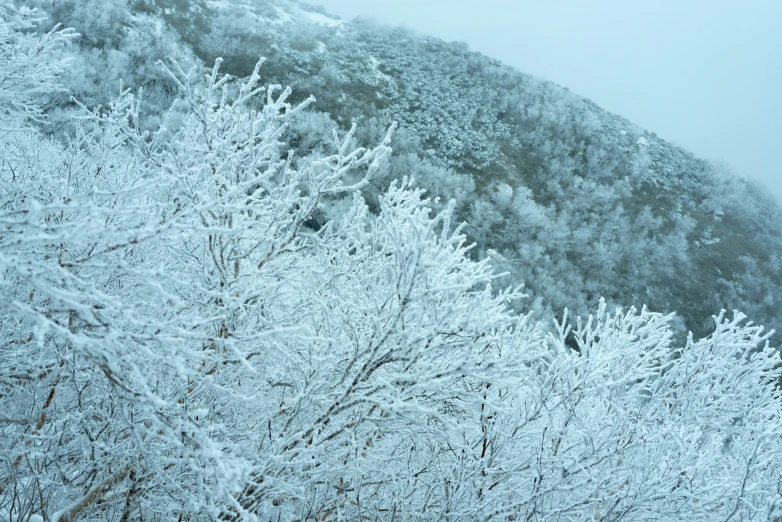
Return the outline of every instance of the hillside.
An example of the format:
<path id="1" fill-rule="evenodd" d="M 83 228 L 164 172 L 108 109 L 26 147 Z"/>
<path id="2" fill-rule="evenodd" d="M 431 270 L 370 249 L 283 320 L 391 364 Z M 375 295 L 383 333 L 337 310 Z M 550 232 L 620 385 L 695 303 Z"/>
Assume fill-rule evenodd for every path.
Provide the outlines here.
<path id="1" fill-rule="evenodd" d="M 687 153 L 559 86 L 522 74 L 458 45 L 361 20 L 348 22 L 293 0 L 30 0 L 39 10 L 0 2 L 0 521 L 51 522 L 156 520 L 260 522 L 533 521 L 782 521 L 782 359 L 767 327 L 776 327 L 780 290 L 780 208 L 757 187 Z"/>
<path id="2" fill-rule="evenodd" d="M 292 86 L 295 100 L 316 93 L 315 110 L 291 125 L 292 144 L 305 146 L 328 139 L 332 122 L 345 129 L 358 122 L 357 144 L 367 146 L 394 121 L 399 122 L 392 161 L 365 194 L 370 202 L 394 179 L 410 175 L 433 196 L 457 200 L 457 218 L 468 223 L 467 234 L 479 247 L 472 253 L 478 258 L 490 255 L 498 268 L 509 273 L 506 284 L 524 284 L 531 299 L 520 306 L 547 316 L 558 315 L 565 306 L 583 315 L 603 297 L 612 305 L 677 311 L 679 332 L 707 333 L 713 325 L 711 316 L 721 309 L 740 309 L 766 328 L 782 330 L 782 222 L 779 205 L 756 186 L 677 147 L 557 85 L 518 72 L 463 46 L 366 21 L 342 21 L 317 8 L 285 1 L 220 1 L 144 0 L 101 2 L 100 17 L 90 17 L 91 2 L 40 2 L 50 15 L 82 33 L 80 67 L 74 68 L 68 88 L 85 105 L 105 104 L 122 79 L 128 84 L 144 86 L 150 112 L 163 111 L 168 89 L 154 61 L 169 57 L 208 65 L 222 56 L 221 71 L 240 77 L 249 75 L 259 56 L 268 59 L 261 70 L 264 81 Z"/>

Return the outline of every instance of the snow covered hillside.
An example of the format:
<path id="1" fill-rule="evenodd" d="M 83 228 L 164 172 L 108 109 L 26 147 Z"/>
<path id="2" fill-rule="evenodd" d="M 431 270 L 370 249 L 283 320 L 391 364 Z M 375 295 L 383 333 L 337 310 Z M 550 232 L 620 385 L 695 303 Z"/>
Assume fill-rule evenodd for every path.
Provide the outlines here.
<path id="1" fill-rule="evenodd" d="M 0 2 L 0 521 L 158 520 L 283 521 L 782 520 L 782 367 L 770 328 L 779 326 L 782 277 L 782 215 L 763 191 L 555 85 L 520 73 L 460 45 L 365 21 L 342 21 L 317 8 L 286 0 L 28 0 L 33 10 Z"/>

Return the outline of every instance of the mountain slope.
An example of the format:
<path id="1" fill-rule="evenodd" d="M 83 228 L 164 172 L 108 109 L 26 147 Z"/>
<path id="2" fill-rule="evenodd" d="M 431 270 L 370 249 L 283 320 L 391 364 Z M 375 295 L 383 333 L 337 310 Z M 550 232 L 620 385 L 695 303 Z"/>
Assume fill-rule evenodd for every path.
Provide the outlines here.
<path id="1" fill-rule="evenodd" d="M 782 226 L 779 206 L 759 188 L 677 147 L 557 85 L 516 71 L 463 46 L 362 20 L 342 21 L 319 9 L 287 0 L 249 1 L 113 0 L 96 21 L 69 6 L 72 1 L 40 6 L 83 33 L 82 50 L 101 54 L 114 82 L 121 77 L 147 84 L 151 128 L 167 103 L 166 84 L 153 62 L 171 55 L 181 61 L 209 65 L 222 56 L 221 70 L 236 76 L 249 76 L 259 56 L 268 58 L 261 71 L 265 81 L 293 86 L 295 100 L 316 94 L 316 111 L 297 120 L 288 130 L 295 145 L 315 144 L 328 135 L 332 121 L 345 128 L 358 122 L 357 145 L 370 145 L 394 120 L 400 123 L 390 164 L 365 194 L 371 203 L 392 179 L 412 176 L 433 195 L 456 200 L 458 219 L 468 222 L 468 236 L 478 244 L 474 256 L 492 256 L 496 265 L 509 274 L 503 284 L 524 284 L 531 299 L 520 306 L 543 315 L 558 315 L 566 305 L 583 315 L 603 296 L 613 305 L 647 305 L 653 310 L 676 310 L 679 330 L 703 334 L 711 329 L 711 315 L 724 309 L 740 309 L 767 328 L 782 328 L 778 311 L 782 302 Z M 98 67 L 88 90 L 76 72 L 70 89 L 87 105 L 107 102 L 107 75 Z M 141 52 L 138 40 L 154 35 Z M 87 11 L 89 2 L 75 2 Z"/>
<path id="2" fill-rule="evenodd" d="M 740 313 L 720 313 L 707 337 L 676 340 L 671 315 L 642 309 L 611 310 L 602 298 L 585 318 L 567 316 L 554 326 L 510 307 L 530 308 L 519 288 L 498 289 L 498 283 L 528 282 L 533 310 L 548 320 L 568 298 L 584 310 L 601 294 L 614 300 L 681 304 L 680 329 L 732 289 L 745 306 L 772 306 L 776 208 L 743 184 L 552 84 L 521 75 L 458 46 L 360 22 L 347 23 L 293 2 L 128 4 L 122 0 L 47 0 L 41 5 L 84 34 L 76 46 L 72 30 L 49 30 L 36 12 L 0 2 L 0 400 L 0 520 L 376 521 L 779 520 L 782 512 L 782 359 L 766 333 Z M 313 98 L 292 105 L 291 90 L 260 79 L 261 63 L 244 70 L 258 48 L 274 57 L 269 76 L 323 93 L 320 112 L 311 110 Z M 450 201 L 428 199 L 407 175 Z M 455 219 L 466 219 L 477 248 L 472 247 Z M 222 63 L 247 78 L 230 78 L 219 72 Z M 736 262 L 757 279 L 734 278 Z M 176 60 L 163 68 L 154 60 L 168 56 Z M 211 54 L 228 48 L 225 61 Z M 491 264 L 509 269 L 501 277 Z"/>

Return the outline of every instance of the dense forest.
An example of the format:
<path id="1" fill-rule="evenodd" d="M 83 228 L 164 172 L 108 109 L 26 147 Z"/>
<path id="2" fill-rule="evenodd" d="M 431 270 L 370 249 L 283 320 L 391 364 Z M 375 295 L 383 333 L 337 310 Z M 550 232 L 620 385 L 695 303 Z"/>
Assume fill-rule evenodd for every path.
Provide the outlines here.
<path id="1" fill-rule="evenodd" d="M 721 166 L 704 161 L 558 85 L 531 77 L 457 44 L 364 20 L 342 21 L 321 9 L 287 0 L 27 0 L 24 7 L 0 4 L 0 521 L 153 520 L 612 520 L 782 520 L 782 373 L 774 328 L 782 332 L 782 207 L 763 190 Z"/>

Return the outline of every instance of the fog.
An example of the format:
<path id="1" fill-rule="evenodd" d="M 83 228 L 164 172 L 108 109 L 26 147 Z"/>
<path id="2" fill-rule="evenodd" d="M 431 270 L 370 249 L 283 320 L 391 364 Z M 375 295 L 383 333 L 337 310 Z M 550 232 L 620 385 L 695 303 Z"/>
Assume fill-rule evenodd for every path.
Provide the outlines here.
<path id="1" fill-rule="evenodd" d="M 554 81 L 703 158 L 726 162 L 737 174 L 761 181 L 782 200 L 782 2 L 775 0 L 732 1 L 662 0 L 641 3 L 615 0 L 541 2 L 530 0 L 398 0 L 386 2 L 371 0 L 313 0 L 331 12 L 346 18 L 365 16 L 449 40 L 466 41 L 472 49 L 499 59 L 522 71 Z"/>

